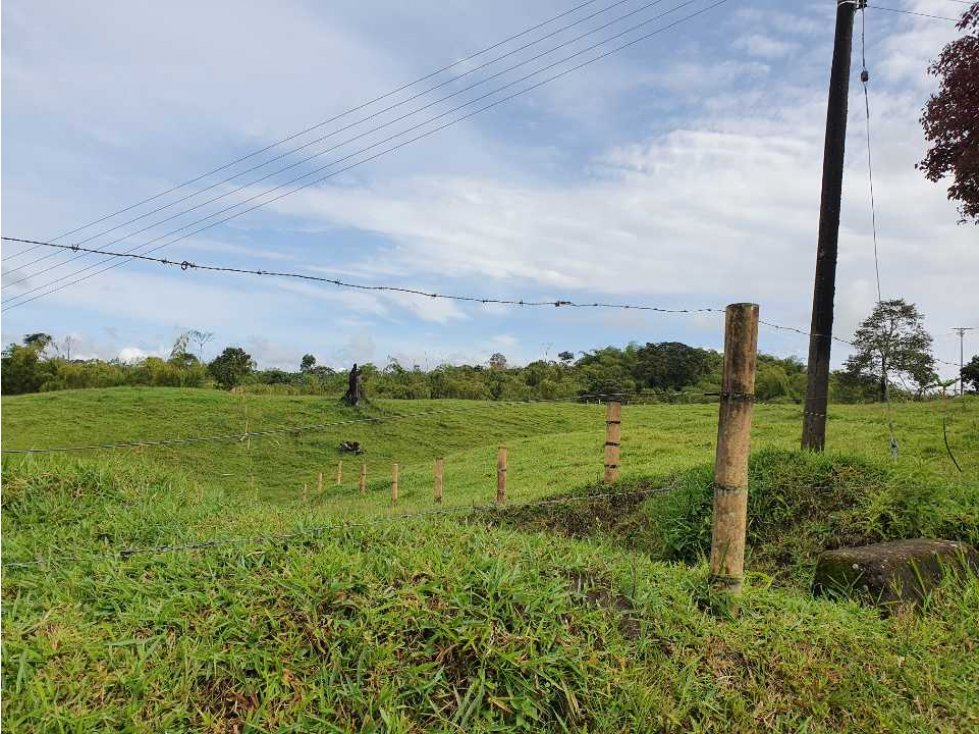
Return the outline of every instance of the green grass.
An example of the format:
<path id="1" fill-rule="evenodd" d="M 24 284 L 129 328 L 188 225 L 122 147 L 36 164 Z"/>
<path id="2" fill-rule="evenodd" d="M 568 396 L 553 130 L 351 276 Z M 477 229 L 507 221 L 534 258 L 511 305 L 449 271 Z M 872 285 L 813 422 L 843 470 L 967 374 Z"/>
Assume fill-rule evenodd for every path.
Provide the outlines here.
<path id="1" fill-rule="evenodd" d="M 496 448 L 505 442 L 509 452 L 509 494 L 514 500 L 538 498 L 595 480 L 603 465 L 604 406 L 570 404 L 504 404 L 469 401 L 381 401 L 359 412 L 342 406 L 331 398 L 236 395 L 211 390 L 118 388 L 61 392 L 5 398 L 3 417 L 3 448 L 72 445 L 232 434 L 273 428 L 331 423 L 375 417 L 377 421 L 240 441 L 121 451 L 132 462 L 181 470 L 190 481 L 226 491 L 230 497 L 251 494 L 275 502 L 300 501 L 304 484 L 315 491 L 318 473 L 323 472 L 326 493 L 313 501 L 330 504 L 338 513 L 383 512 L 388 504 L 391 464 L 400 463 L 401 509 L 417 509 L 431 505 L 433 458 L 445 455 L 445 503 L 480 504 L 494 499 Z M 715 405 L 657 405 L 624 407 L 622 448 L 623 478 L 669 477 L 678 471 L 712 462 L 718 409 Z M 918 472 L 923 467 L 940 481 L 958 475 L 943 446 L 942 415 L 949 415 L 949 439 L 968 476 L 979 477 L 979 401 L 894 405 L 895 424 L 902 451 L 899 465 Z M 888 421 L 881 405 L 832 407 L 828 448 L 881 460 L 889 457 Z M 754 416 L 753 448 L 796 449 L 802 420 L 798 406 L 758 405 Z M 359 498 L 357 480 L 361 460 L 368 463 L 370 496 Z M 339 453 L 342 440 L 360 441 L 367 449 L 361 458 Z M 344 485 L 334 487 L 338 461 L 344 462 Z"/>
<path id="2" fill-rule="evenodd" d="M 379 422 L 243 442 L 3 460 L 3 563 L 41 560 L 40 565 L 6 566 L 3 576 L 3 731 L 271 732 L 354 731 L 756 732 L 971 731 L 979 728 L 979 580 L 950 577 L 920 610 L 886 617 L 854 603 L 812 599 L 807 575 L 816 552 L 836 544 L 933 534 L 979 541 L 979 402 L 895 405 L 901 457 L 890 459 L 886 419 L 880 406 L 833 407 L 827 456 L 798 453 L 799 408 L 757 405 L 750 491 L 748 577 L 741 618 L 722 621 L 700 611 L 707 577 L 702 557 L 709 543 L 709 492 L 716 405 L 625 407 L 621 493 L 673 483 L 677 492 L 651 498 L 584 500 L 601 468 L 604 412 L 601 406 L 386 401 L 365 410 Z M 359 414 L 317 397 L 237 397 L 205 390 L 113 389 L 6 398 L 3 411 L 4 449 L 242 432 L 246 405 L 250 430 L 348 420 Z M 400 518 L 396 514 L 431 510 L 431 460 L 446 456 L 446 508 L 491 502 L 495 489 L 495 453 L 500 442 L 510 447 L 510 510 Z M 372 475 L 369 497 L 358 497 L 351 458 L 343 487 L 331 487 L 341 439 L 364 443 Z M 390 507 L 387 473 L 393 460 L 402 463 L 401 503 Z M 220 541 L 215 547 L 123 555 L 120 550 Z M 313 487 L 319 470 L 327 474 L 325 494 L 301 501 L 302 481 Z M 942 438 L 942 416 L 964 474 L 951 465 Z M 567 498 L 545 508 L 516 505 L 543 496 Z M 391 415 L 454 410 L 398 421 Z"/>
<path id="3" fill-rule="evenodd" d="M 979 581 L 950 578 L 922 611 L 885 618 L 856 604 L 813 600 L 804 590 L 773 587 L 766 575 L 750 574 L 740 620 L 718 620 L 700 611 L 706 569 L 657 562 L 607 542 L 573 540 L 436 518 L 341 528 L 273 543 L 240 543 L 202 550 L 108 558 L 107 550 L 127 546 L 296 531 L 330 520 L 323 511 L 276 510 L 243 498 L 229 512 L 227 496 L 216 490 L 198 491 L 180 478 L 123 464 L 74 462 L 6 470 L 3 502 L 4 558 L 8 561 L 47 549 L 73 556 L 38 568 L 8 568 L 4 575 L 3 721 L 5 731 L 243 731 L 584 731 L 747 732 L 970 731 L 979 726 L 979 649 Z"/>

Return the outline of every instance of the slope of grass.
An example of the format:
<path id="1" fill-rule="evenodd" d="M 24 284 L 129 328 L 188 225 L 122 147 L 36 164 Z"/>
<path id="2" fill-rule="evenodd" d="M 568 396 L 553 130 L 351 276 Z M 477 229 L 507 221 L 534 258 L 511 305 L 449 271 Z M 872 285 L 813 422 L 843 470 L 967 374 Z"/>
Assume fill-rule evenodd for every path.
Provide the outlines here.
<path id="1" fill-rule="evenodd" d="M 571 404 L 505 404 L 468 401 L 380 401 L 359 411 L 343 407 L 331 398 L 239 396 L 211 390 L 148 388 L 64 391 L 3 399 L 3 448 L 71 445 L 242 433 L 250 431 L 376 419 L 299 433 L 284 433 L 243 441 L 142 448 L 112 453 L 149 468 L 163 466 L 181 471 L 194 483 L 225 490 L 229 496 L 254 495 L 277 502 L 299 501 L 306 485 L 314 503 L 328 504 L 337 512 L 385 512 L 392 462 L 401 463 L 401 508 L 419 508 L 431 505 L 432 465 L 436 455 L 446 456 L 446 504 L 484 503 L 494 497 L 496 449 L 503 442 L 509 447 L 509 494 L 515 499 L 532 499 L 595 480 L 601 470 L 604 435 L 604 406 Z M 702 465 L 712 459 L 718 409 L 711 405 L 626 406 L 623 413 L 623 478 L 656 477 L 663 479 L 681 469 Z M 942 418 L 948 416 L 950 442 L 968 476 L 979 477 L 979 401 L 968 400 L 939 404 L 899 404 L 894 407 L 895 427 L 902 448 L 898 465 L 942 481 L 959 477 L 943 444 Z M 881 405 L 832 407 L 829 434 L 830 448 L 876 460 L 889 457 L 887 418 Z M 753 435 L 754 448 L 795 449 L 799 442 L 800 412 L 796 406 L 758 405 Z M 368 462 L 369 496 L 360 499 L 356 485 L 361 461 Z M 367 451 L 361 458 L 341 454 L 337 446 L 344 440 L 361 442 Z M 338 461 L 344 462 L 343 486 L 334 487 Z M 318 473 L 324 474 L 324 496 L 315 496 Z"/>
<path id="2" fill-rule="evenodd" d="M 2 661 L 4 730 L 14 732 L 466 731 L 957 732 L 979 728 L 979 649 L 979 581 L 951 578 L 920 613 L 886 618 L 852 604 L 812 600 L 802 591 L 771 587 L 764 575 L 750 576 L 741 619 L 727 622 L 704 615 L 698 607 L 706 569 L 661 563 L 607 543 L 487 528 L 479 519 L 424 518 L 310 531 L 334 519 L 329 508 L 278 506 L 187 482 L 182 473 L 103 459 L 5 465 L 2 519 L 4 562 L 48 556 L 47 565 L 5 569 Z M 230 543 L 212 548 L 109 557 L 118 548 L 299 532 L 289 539 Z"/>
<path id="3" fill-rule="evenodd" d="M 979 482 L 964 476 L 938 481 L 925 467 L 913 468 L 846 455 L 765 449 L 753 454 L 750 460 L 746 567 L 769 575 L 780 584 L 808 589 L 818 555 L 825 550 L 892 540 L 926 537 L 960 540 L 979 545 Z M 528 505 L 486 515 L 494 524 L 534 531 L 554 531 L 572 537 L 598 537 L 658 559 L 700 563 L 710 555 L 712 521 L 711 465 L 680 471 L 669 492 L 657 493 L 649 479 L 627 480 L 619 484 L 614 501 L 601 495 L 589 500 L 588 489 L 560 494 L 545 505 Z"/>

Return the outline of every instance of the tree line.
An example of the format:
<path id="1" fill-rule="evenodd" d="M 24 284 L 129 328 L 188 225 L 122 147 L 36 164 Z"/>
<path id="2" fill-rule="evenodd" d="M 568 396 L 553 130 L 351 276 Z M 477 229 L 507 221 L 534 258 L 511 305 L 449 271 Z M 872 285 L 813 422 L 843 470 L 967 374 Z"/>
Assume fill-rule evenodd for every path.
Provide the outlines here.
<path id="1" fill-rule="evenodd" d="M 610 346 L 580 353 L 560 352 L 556 359 L 541 359 L 522 366 L 511 365 L 503 354 L 494 354 L 485 365 L 442 364 L 430 369 L 403 365 L 393 358 L 382 366 L 368 363 L 360 366 L 366 398 L 516 400 L 586 399 L 590 396 L 619 395 L 634 402 L 712 402 L 720 391 L 722 354 L 675 341 L 618 346 Z M 347 388 L 347 374 L 319 364 L 313 354 L 304 354 L 296 370 L 258 369 L 254 359 L 240 346 L 228 346 L 207 363 L 203 350 L 214 334 L 191 330 L 178 337 L 168 357 L 148 357 L 128 364 L 119 360 L 71 359 L 70 340 L 57 341 L 44 332 L 27 335 L 20 344 L 9 344 L 2 353 L 2 392 L 12 394 L 96 387 L 135 386 L 213 388 L 275 394 L 310 394 L 341 397 Z M 891 398 L 918 398 L 943 392 L 953 383 L 938 380 L 931 351 L 931 338 L 923 328 L 923 318 L 912 304 L 899 300 L 882 302 L 854 334 L 855 352 L 831 378 L 831 399 L 837 402 L 865 402 Z M 806 369 L 798 359 L 759 354 L 755 393 L 758 400 L 793 403 L 804 400 Z M 979 355 L 961 372 L 966 385 L 979 391 Z"/>

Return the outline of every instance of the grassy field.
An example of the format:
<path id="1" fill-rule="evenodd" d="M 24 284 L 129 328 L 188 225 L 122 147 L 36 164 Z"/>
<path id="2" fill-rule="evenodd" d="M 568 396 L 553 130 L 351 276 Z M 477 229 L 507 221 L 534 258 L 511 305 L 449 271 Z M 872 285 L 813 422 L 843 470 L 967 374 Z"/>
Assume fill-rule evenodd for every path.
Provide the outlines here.
<path id="1" fill-rule="evenodd" d="M 831 450 L 825 457 L 798 453 L 799 408 L 791 406 L 757 406 L 751 479 L 748 580 L 740 619 L 716 619 L 702 611 L 710 521 L 708 482 L 717 406 L 625 407 L 622 477 L 615 500 L 591 496 L 602 460 L 604 409 L 600 406 L 381 402 L 360 415 L 315 398 L 241 397 L 207 391 L 117 389 L 30 396 L 3 400 L 3 448 L 81 444 L 239 432 L 253 430 L 376 417 L 373 422 L 229 443 L 3 460 L 3 731 L 271 732 L 366 731 L 961 732 L 979 729 L 979 580 L 952 576 L 922 609 L 887 616 L 848 601 L 813 599 L 807 588 L 815 553 L 833 545 L 926 535 L 979 541 L 979 402 L 895 405 L 900 458 L 890 459 L 886 418 L 879 405 L 831 409 Z M 397 518 L 390 515 L 431 510 L 431 459 L 446 455 L 446 505 L 484 504 L 494 497 L 496 446 L 509 446 L 512 509 Z M 351 480 L 303 503 L 299 487 L 335 470 L 339 440 L 364 442 L 372 475 L 371 493 L 361 500 Z M 390 508 L 386 472 L 392 460 L 403 463 L 401 504 Z M 964 473 L 956 470 L 944 448 L 942 418 Z M 630 494 L 669 483 L 675 491 L 653 496 Z"/>
<path id="2" fill-rule="evenodd" d="M 339 405 L 335 400 L 313 397 L 237 396 L 210 390 L 116 388 L 62 392 L 5 398 L 3 416 L 4 449 L 95 444 L 233 434 L 286 427 L 347 423 L 293 434 L 283 433 L 253 439 L 107 452 L 100 455 L 125 455 L 130 462 L 179 470 L 192 482 L 226 491 L 230 497 L 251 493 L 276 503 L 299 502 L 306 484 L 314 502 L 327 503 L 338 513 L 387 511 L 392 463 L 400 463 L 401 509 L 430 506 L 434 457 L 445 456 L 445 503 L 451 505 L 489 502 L 495 494 L 496 447 L 506 443 L 509 454 L 509 494 L 514 500 L 533 499 L 594 481 L 603 467 L 604 405 L 467 402 L 463 401 L 383 401 L 358 411 Z M 678 471 L 711 462 L 716 432 L 716 405 L 654 405 L 623 408 L 622 477 L 665 479 Z M 964 469 L 974 477 L 979 471 L 979 402 L 899 404 L 893 410 L 902 467 L 945 480 L 959 478 L 943 444 L 942 419 L 947 414 L 949 441 Z M 880 405 L 833 407 L 830 412 L 829 448 L 883 460 L 890 454 L 886 412 Z M 801 428 L 800 408 L 786 405 L 758 405 L 755 417 L 752 448 L 796 449 Z M 337 447 L 344 441 L 359 441 L 367 450 L 361 458 L 342 454 Z M 357 484 L 361 461 L 368 463 L 369 494 L 360 499 Z M 338 461 L 344 461 L 344 484 L 335 486 Z M 315 493 L 319 471 L 324 473 L 325 493 Z"/>

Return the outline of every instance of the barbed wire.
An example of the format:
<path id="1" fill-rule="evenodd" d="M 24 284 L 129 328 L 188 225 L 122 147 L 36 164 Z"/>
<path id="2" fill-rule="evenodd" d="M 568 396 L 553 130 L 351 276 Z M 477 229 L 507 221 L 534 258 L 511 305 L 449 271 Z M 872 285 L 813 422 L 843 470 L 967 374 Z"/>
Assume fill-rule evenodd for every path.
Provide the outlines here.
<path id="1" fill-rule="evenodd" d="M 645 497 L 666 494 L 676 490 L 682 482 L 678 479 L 666 486 L 635 490 L 619 490 L 610 492 L 569 495 L 502 505 L 491 503 L 463 505 L 349 521 L 321 525 L 289 533 L 251 536 L 236 536 L 184 543 L 161 544 L 153 546 L 123 548 L 115 551 L 84 556 L 61 556 L 20 561 L 3 561 L 2 568 L 28 568 L 105 560 L 126 560 L 137 556 L 156 555 L 240 545 L 265 545 L 294 542 L 305 538 L 314 539 L 329 531 L 371 527 L 390 522 L 397 522 L 467 513 L 477 516 L 481 513 L 495 512 L 500 513 L 531 508 L 607 499 Z M 713 481 L 704 488 L 712 486 Z"/>
<path id="2" fill-rule="evenodd" d="M 359 284 L 326 277 L 303 273 L 200 264 L 187 260 L 180 261 L 128 252 L 118 252 L 101 249 L 4 236 L 2 240 L 49 247 L 152 262 L 179 268 L 183 271 L 193 270 L 295 279 L 333 285 L 338 287 L 366 291 L 402 293 L 434 299 L 449 300 L 483 304 L 537 307 L 598 308 L 649 311 L 670 314 L 723 313 L 725 309 L 713 307 L 693 308 L 672 308 L 631 304 L 574 302 L 568 299 L 539 300 L 527 299 L 506 299 L 490 297 L 448 294 L 401 286 Z"/>
<path id="3" fill-rule="evenodd" d="M 485 305 L 501 305 L 521 307 L 549 307 L 579 309 L 633 310 L 674 315 L 686 315 L 710 313 L 725 313 L 725 308 L 708 306 L 700 307 L 674 308 L 644 304 L 601 302 L 579 302 L 566 298 L 544 299 L 509 299 L 493 297 L 443 293 L 405 286 L 363 284 L 304 273 L 203 264 L 187 260 L 177 260 L 129 252 L 123 252 L 7 236 L 2 236 L 1 240 L 14 242 L 151 262 L 178 268 L 185 272 L 191 270 L 294 279 L 331 285 L 338 287 L 364 291 L 398 293 L 440 300 L 447 300 Z M 801 328 L 779 324 L 765 320 L 759 320 L 759 324 L 777 330 L 790 332 L 809 337 L 811 333 Z M 832 340 L 857 349 L 856 343 L 834 335 Z M 957 364 L 935 358 L 938 363 L 954 368 Z"/>

